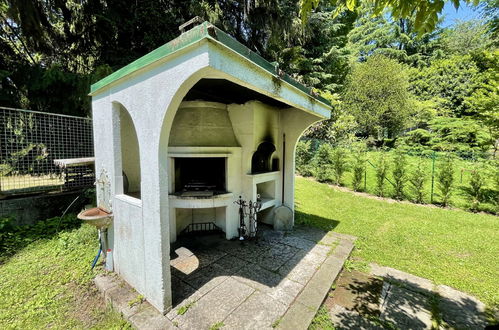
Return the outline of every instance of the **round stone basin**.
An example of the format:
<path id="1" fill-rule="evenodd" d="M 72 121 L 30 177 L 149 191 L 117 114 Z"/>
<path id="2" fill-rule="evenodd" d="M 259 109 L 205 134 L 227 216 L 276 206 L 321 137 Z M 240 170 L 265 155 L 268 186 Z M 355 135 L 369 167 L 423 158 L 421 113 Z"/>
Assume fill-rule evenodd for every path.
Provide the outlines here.
<path id="1" fill-rule="evenodd" d="M 113 215 L 112 213 L 109 213 L 99 207 L 95 207 L 90 209 L 84 210 L 79 213 L 77 217 L 85 222 L 98 228 L 99 229 L 104 229 L 108 227 L 112 223 Z"/>

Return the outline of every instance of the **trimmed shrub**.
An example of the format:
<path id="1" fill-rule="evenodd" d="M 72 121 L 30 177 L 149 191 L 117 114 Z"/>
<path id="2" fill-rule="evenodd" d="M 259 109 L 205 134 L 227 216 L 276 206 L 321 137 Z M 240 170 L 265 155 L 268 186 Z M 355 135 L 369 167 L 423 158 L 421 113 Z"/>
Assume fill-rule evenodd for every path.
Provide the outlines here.
<path id="1" fill-rule="evenodd" d="M 499 160 L 495 160 L 492 166 L 492 173 L 493 183 L 495 190 L 495 198 L 496 212 L 499 216 Z"/>
<path id="2" fill-rule="evenodd" d="M 410 188 L 415 198 L 414 202 L 419 203 L 424 203 L 424 185 L 426 181 L 427 176 L 424 170 L 424 164 L 423 159 L 420 158 L 414 167 L 409 177 Z"/>
<path id="3" fill-rule="evenodd" d="M 377 161 L 375 170 L 376 176 L 376 191 L 377 195 L 383 197 L 385 192 L 384 190 L 385 186 L 385 183 L 389 169 L 389 164 L 387 160 L 386 153 L 387 152 L 380 152 L 380 154 Z"/>
<path id="4" fill-rule="evenodd" d="M 311 149 L 311 141 L 298 141 L 296 148 L 296 170 L 300 175 L 305 176 L 313 176 L 314 174 L 313 161 L 314 155 Z"/>
<path id="5" fill-rule="evenodd" d="M 341 185 L 341 183 L 343 175 L 347 169 L 347 154 L 345 149 L 340 147 L 338 147 L 333 151 L 332 156 L 332 163 L 333 161 L 332 167 L 334 178 L 334 180 L 337 185 Z"/>
<path id="6" fill-rule="evenodd" d="M 353 173 L 352 178 L 352 184 L 354 191 L 360 191 L 362 186 L 362 181 L 365 173 L 366 167 L 366 161 L 365 146 L 359 146 L 354 147 L 353 153 L 352 172 Z"/>
<path id="7" fill-rule="evenodd" d="M 319 182 L 326 182 L 331 181 L 333 160 L 332 162 L 333 149 L 331 145 L 324 143 L 319 147 L 315 156 L 314 162 L 316 166 L 315 172 L 316 178 Z"/>
<path id="8" fill-rule="evenodd" d="M 405 155 L 402 151 L 397 149 L 393 159 L 394 165 L 392 173 L 394 180 L 395 198 L 401 201 L 404 197 L 404 189 L 407 177 L 406 169 L 407 165 L 407 159 Z"/>
<path id="9" fill-rule="evenodd" d="M 449 153 L 444 156 L 444 157 L 441 163 L 437 178 L 438 182 L 437 186 L 439 190 L 441 198 L 442 205 L 445 206 L 449 205 L 450 200 L 454 183 L 454 160 L 451 154 Z"/>
<path id="10" fill-rule="evenodd" d="M 483 193 L 483 188 L 485 183 L 485 179 L 482 174 L 483 168 L 477 166 L 472 170 L 469 185 L 469 190 L 468 190 L 471 203 L 471 207 L 470 207 L 472 211 L 477 211 L 479 206 L 482 201 Z"/>

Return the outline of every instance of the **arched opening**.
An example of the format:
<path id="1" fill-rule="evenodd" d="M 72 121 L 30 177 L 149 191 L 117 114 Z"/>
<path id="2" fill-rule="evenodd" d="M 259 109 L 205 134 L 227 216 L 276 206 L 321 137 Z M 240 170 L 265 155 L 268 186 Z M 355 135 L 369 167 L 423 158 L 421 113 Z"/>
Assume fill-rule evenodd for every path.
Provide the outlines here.
<path id="1" fill-rule="evenodd" d="M 141 180 L 140 167 L 140 157 L 139 144 L 134 124 L 130 115 L 123 105 L 119 105 L 119 123 L 120 143 L 121 169 L 123 177 L 122 186 L 122 190 L 123 194 L 140 199 Z"/>
<path id="2" fill-rule="evenodd" d="M 254 153 L 252 157 L 252 162 L 251 173 L 254 174 L 269 172 L 273 170 L 277 170 L 278 166 L 277 162 L 273 161 L 272 157 L 276 149 L 275 145 L 272 143 L 267 141 L 263 141 L 265 142 L 260 143 L 257 149 Z M 274 159 L 278 161 L 275 157 Z"/>

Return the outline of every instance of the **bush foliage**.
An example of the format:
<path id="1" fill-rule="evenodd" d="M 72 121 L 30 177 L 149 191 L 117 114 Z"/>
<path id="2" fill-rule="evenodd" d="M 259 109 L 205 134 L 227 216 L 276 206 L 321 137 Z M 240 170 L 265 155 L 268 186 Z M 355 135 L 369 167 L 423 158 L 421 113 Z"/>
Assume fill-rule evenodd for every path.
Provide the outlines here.
<path id="1" fill-rule="evenodd" d="M 467 161 L 460 158 L 461 154 L 445 153 L 435 153 L 429 150 L 425 150 L 412 154 L 414 150 L 405 146 L 401 146 L 391 151 L 368 151 L 365 143 L 354 143 L 349 147 L 334 147 L 328 144 L 323 144 L 316 148 L 312 147 L 319 144 L 315 140 L 299 141 L 297 146 L 296 155 L 297 173 L 306 176 L 312 176 L 322 182 L 332 182 L 350 187 L 355 191 L 364 191 L 380 196 L 394 198 L 400 200 L 406 199 L 418 203 L 424 203 L 432 200 L 445 206 L 451 205 L 463 208 L 468 208 L 473 211 L 499 212 L 499 164 L 495 161 L 489 161 L 485 167 L 485 159 L 474 162 Z M 434 173 L 434 186 L 433 195 L 438 198 L 431 198 L 432 157 L 436 157 Z M 462 171 L 461 179 L 457 180 L 456 175 L 457 171 Z"/>

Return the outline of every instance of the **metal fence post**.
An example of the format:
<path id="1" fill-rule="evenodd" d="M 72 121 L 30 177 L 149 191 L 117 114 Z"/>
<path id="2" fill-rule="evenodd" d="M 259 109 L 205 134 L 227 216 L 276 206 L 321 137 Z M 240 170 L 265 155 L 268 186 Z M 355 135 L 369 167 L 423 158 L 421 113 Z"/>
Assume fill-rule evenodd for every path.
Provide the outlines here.
<path id="1" fill-rule="evenodd" d="M 433 204 L 433 200 L 434 186 L 434 181 L 435 163 L 436 153 L 437 152 L 433 151 L 432 158 L 432 168 L 431 185 L 431 190 L 430 199 L 430 203 Z"/>

